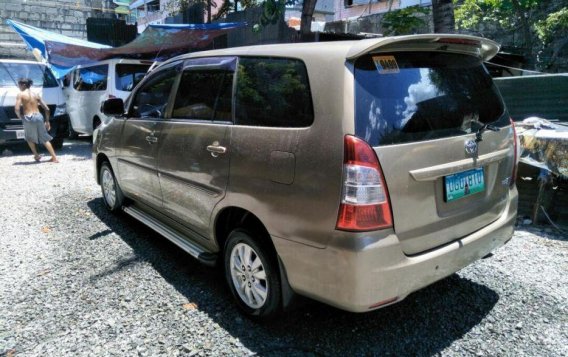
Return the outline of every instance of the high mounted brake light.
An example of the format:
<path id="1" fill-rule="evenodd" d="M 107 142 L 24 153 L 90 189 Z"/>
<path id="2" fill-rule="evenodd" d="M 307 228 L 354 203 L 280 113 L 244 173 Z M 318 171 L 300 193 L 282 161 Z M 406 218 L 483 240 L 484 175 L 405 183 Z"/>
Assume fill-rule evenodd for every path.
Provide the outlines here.
<path id="1" fill-rule="evenodd" d="M 477 40 L 458 38 L 441 38 L 435 41 L 438 43 L 449 44 L 453 44 L 466 45 L 475 47 L 480 48 L 481 46 L 481 42 Z"/>
<path id="2" fill-rule="evenodd" d="M 373 149 L 363 140 L 351 135 L 346 135 L 344 141 L 343 189 L 336 227 L 338 230 L 353 231 L 369 231 L 388 228 L 393 226 L 389 195 L 379 161 Z"/>

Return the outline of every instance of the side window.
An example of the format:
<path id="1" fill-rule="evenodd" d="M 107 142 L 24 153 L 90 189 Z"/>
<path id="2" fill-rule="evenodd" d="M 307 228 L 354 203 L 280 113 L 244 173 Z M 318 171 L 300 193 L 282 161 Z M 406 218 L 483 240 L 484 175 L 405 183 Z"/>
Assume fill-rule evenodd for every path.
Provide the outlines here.
<path id="1" fill-rule="evenodd" d="M 132 91 L 135 86 L 144 78 L 148 71 L 150 65 L 136 64 L 116 64 L 115 70 L 116 74 L 115 79 L 115 89 L 122 91 Z"/>
<path id="2" fill-rule="evenodd" d="M 222 121 L 231 121 L 232 117 L 232 96 L 233 72 L 225 69 L 197 70 L 188 69 L 182 75 L 180 83 L 176 97 L 172 114 L 172 118 L 185 119 L 217 120 Z"/>
<path id="3" fill-rule="evenodd" d="M 155 74 L 137 90 L 133 99 L 130 114 L 131 117 L 146 118 L 163 118 L 165 113 L 172 86 L 178 72 L 174 67 Z"/>
<path id="4" fill-rule="evenodd" d="M 109 65 L 102 65 L 90 67 L 77 69 L 74 74 L 73 88 L 78 91 L 101 91 L 106 90 L 107 86 L 108 69 Z"/>
<path id="5" fill-rule="evenodd" d="M 302 61 L 295 59 L 251 57 L 244 57 L 239 59 L 237 78 L 236 101 L 236 124 L 255 126 L 282 127 L 306 127 L 311 125 L 313 121 L 313 111 L 311 93 L 309 85 L 306 67 Z"/>

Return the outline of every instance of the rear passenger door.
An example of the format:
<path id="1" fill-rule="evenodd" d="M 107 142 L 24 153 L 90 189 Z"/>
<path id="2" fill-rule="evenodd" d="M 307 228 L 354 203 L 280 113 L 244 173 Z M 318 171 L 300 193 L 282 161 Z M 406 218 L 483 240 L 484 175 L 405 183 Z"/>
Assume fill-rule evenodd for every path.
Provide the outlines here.
<path id="1" fill-rule="evenodd" d="M 225 195 L 229 172 L 229 127 L 232 123 L 232 95 L 235 69 L 237 61 L 235 57 L 216 57 L 212 58 L 191 59 L 186 61 L 175 96 L 171 117 L 164 123 L 162 131 L 162 141 L 158 160 L 160 183 L 162 190 L 165 213 L 200 234 L 206 236 L 213 208 Z"/>

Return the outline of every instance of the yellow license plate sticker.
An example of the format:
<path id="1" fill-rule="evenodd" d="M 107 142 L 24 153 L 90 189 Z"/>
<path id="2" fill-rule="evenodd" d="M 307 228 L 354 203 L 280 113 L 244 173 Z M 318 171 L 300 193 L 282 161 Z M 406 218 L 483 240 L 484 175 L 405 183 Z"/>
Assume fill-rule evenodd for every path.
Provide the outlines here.
<path id="1" fill-rule="evenodd" d="M 372 58 L 375 65 L 380 75 L 381 74 L 391 74 L 400 72 L 395 56 L 373 56 Z"/>

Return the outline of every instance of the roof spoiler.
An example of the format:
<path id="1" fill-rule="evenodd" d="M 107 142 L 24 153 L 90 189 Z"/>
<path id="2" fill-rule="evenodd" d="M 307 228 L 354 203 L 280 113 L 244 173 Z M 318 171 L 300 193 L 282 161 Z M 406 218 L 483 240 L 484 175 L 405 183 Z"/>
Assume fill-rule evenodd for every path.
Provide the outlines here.
<path id="1" fill-rule="evenodd" d="M 402 50 L 408 51 L 411 50 L 425 50 L 444 51 L 477 55 L 485 61 L 487 61 L 496 55 L 501 46 L 494 41 L 483 38 L 474 36 L 453 34 L 423 34 L 416 35 L 389 37 L 374 39 L 366 39 L 358 41 L 351 47 L 346 57 L 349 61 L 367 53 L 377 51 Z M 405 47 L 401 47 L 402 43 Z"/>

